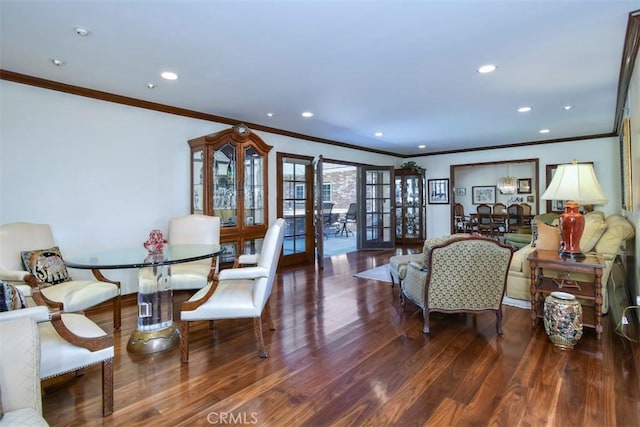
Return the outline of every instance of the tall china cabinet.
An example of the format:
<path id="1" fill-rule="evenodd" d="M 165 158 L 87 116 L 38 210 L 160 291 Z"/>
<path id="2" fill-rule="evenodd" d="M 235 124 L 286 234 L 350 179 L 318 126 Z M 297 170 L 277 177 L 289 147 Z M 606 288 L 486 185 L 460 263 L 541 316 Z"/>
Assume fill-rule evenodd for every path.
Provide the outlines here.
<path id="1" fill-rule="evenodd" d="M 420 169 L 404 168 L 395 170 L 395 206 L 396 228 L 396 242 L 402 244 L 413 244 L 422 243 L 425 238 L 425 219 L 426 211 L 424 189 L 424 170 Z"/>
<path id="2" fill-rule="evenodd" d="M 268 154 L 272 147 L 268 145 L 245 125 L 240 124 L 231 128 L 197 138 L 188 141 L 191 151 L 191 212 L 221 217 L 221 245 L 224 250 L 221 260 L 222 263 L 232 262 L 235 256 L 244 253 L 252 253 L 258 251 L 268 225 Z"/>

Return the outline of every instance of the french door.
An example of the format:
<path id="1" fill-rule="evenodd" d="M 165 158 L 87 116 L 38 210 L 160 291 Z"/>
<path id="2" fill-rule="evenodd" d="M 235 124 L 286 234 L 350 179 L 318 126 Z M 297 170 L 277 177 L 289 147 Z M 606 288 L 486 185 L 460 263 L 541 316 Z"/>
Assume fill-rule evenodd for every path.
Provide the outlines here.
<path id="1" fill-rule="evenodd" d="M 395 244 L 395 213 L 393 208 L 394 192 L 394 170 L 392 166 L 387 167 L 375 166 L 360 166 L 360 197 L 359 206 L 364 215 L 360 216 L 361 220 L 358 226 L 360 245 L 361 249 L 392 249 Z"/>
<path id="2" fill-rule="evenodd" d="M 292 265 L 313 262 L 315 238 L 314 234 L 313 197 L 313 158 L 304 156 L 291 155 L 283 153 L 277 153 L 277 181 L 281 186 L 278 192 L 277 208 L 278 216 L 285 219 L 285 232 L 281 265 Z"/>

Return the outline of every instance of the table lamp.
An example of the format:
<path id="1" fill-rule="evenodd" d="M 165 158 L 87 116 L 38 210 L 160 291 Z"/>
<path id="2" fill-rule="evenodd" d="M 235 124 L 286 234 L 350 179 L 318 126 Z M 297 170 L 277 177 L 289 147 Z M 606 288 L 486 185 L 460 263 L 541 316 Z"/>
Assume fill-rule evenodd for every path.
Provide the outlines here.
<path id="1" fill-rule="evenodd" d="M 592 163 L 579 163 L 574 159 L 572 164 L 562 164 L 558 166 L 552 180 L 541 199 L 546 200 L 566 200 L 565 209 L 559 220 L 561 239 L 560 256 L 575 259 L 581 259 L 586 256 L 581 252 L 579 244 L 584 230 L 585 221 L 583 216 L 578 210 L 579 204 L 605 204 L 608 200 L 601 188 L 594 171 Z"/>

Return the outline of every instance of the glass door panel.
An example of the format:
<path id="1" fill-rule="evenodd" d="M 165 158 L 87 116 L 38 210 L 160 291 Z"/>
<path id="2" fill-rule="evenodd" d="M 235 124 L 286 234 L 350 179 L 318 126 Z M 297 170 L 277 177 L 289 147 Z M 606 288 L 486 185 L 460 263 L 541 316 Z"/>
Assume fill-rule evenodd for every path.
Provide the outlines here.
<path id="1" fill-rule="evenodd" d="M 278 212 L 279 216 L 285 219 L 285 233 L 283 247 L 282 265 L 293 265 L 308 262 L 312 262 L 315 250 L 315 240 L 313 222 L 313 198 L 313 173 L 312 158 L 293 156 L 278 153 L 278 180 L 281 184 Z"/>
<path id="2" fill-rule="evenodd" d="M 265 223 L 264 208 L 263 158 L 254 147 L 245 148 L 244 157 L 244 224 L 248 226 Z"/>
<path id="3" fill-rule="evenodd" d="M 389 167 L 377 167 L 370 166 L 361 168 L 361 183 L 363 187 L 361 192 L 364 198 L 364 221 L 359 230 L 362 236 L 361 240 L 363 249 L 393 248 L 395 236 L 395 211 L 392 204 L 395 192 L 395 181 L 393 177 L 393 169 Z"/>
<path id="4" fill-rule="evenodd" d="M 196 214 L 203 214 L 204 210 L 204 195 L 203 191 L 204 175 L 204 155 L 202 150 L 193 151 L 192 168 L 192 181 L 193 185 L 192 190 L 192 211 Z"/>
<path id="5" fill-rule="evenodd" d="M 221 223 L 222 227 L 235 227 L 237 222 L 236 185 L 237 180 L 236 175 L 237 166 L 236 151 L 235 147 L 228 143 L 213 152 L 214 158 L 212 163 L 213 167 L 213 173 L 212 173 L 214 193 L 213 198 L 213 215 L 221 217 Z"/>

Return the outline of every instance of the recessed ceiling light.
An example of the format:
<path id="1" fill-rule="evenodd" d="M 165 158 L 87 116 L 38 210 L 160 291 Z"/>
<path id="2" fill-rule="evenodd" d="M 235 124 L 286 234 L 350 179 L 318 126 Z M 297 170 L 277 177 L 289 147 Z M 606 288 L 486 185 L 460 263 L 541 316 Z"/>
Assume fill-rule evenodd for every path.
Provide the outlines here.
<path id="1" fill-rule="evenodd" d="M 544 134 L 546 134 L 550 132 L 550 130 L 548 129 L 541 129 L 539 132 L 539 133 Z"/>
<path id="2" fill-rule="evenodd" d="M 489 73 L 495 71 L 497 67 L 495 65 L 491 64 L 487 64 L 480 67 L 478 70 L 479 73 Z"/>
<path id="3" fill-rule="evenodd" d="M 314 116 L 315 115 L 311 112 L 305 111 L 307 112 L 303 112 L 301 115 L 306 118 L 309 118 Z"/>
<path id="4" fill-rule="evenodd" d="M 56 66 L 61 66 L 63 65 L 63 61 L 55 58 L 53 59 L 51 59 L 52 64 Z"/>
<path id="5" fill-rule="evenodd" d="M 533 109 L 532 108 L 527 106 L 519 107 L 517 111 L 522 113 L 525 112 L 529 112 Z"/>
<path id="6" fill-rule="evenodd" d="M 147 83 L 146 86 L 148 89 L 153 89 L 155 88 L 155 84 L 153 83 Z"/>
<path id="7" fill-rule="evenodd" d="M 178 79 L 178 75 L 176 73 L 170 72 L 166 71 L 168 72 L 163 72 L 161 73 L 161 77 L 167 80 L 176 80 Z"/>
<path id="8" fill-rule="evenodd" d="M 568 111 L 572 109 L 573 107 L 573 105 L 566 105 L 562 107 L 565 111 Z"/>
<path id="9" fill-rule="evenodd" d="M 275 114 L 270 112 L 266 114 L 268 117 L 273 117 L 274 115 Z"/>
<path id="10" fill-rule="evenodd" d="M 377 137 L 382 137 L 384 135 L 383 132 L 378 131 L 377 133 L 376 131 L 374 135 Z"/>
<path id="11" fill-rule="evenodd" d="M 419 149 L 423 149 L 426 148 L 426 145 L 422 144 L 418 146 Z"/>
<path id="12" fill-rule="evenodd" d="M 79 36 L 84 37 L 88 36 L 91 34 L 90 30 L 84 27 L 78 26 L 74 28 L 75 33 Z"/>

